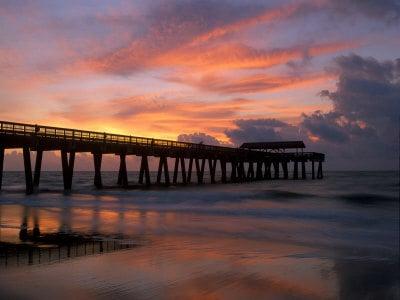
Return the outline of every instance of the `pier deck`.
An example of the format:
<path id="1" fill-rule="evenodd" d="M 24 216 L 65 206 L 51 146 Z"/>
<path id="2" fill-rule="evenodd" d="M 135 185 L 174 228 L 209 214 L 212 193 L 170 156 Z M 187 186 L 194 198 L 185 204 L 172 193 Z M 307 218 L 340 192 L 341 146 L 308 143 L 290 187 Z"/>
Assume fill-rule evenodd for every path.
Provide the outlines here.
<path id="1" fill-rule="evenodd" d="M 302 166 L 301 178 L 306 179 L 306 162 L 311 162 L 311 179 L 323 178 L 322 163 L 325 159 L 324 154 L 313 152 L 285 152 L 287 151 L 270 152 L 257 145 L 264 145 L 269 143 L 246 143 L 247 147 L 234 148 L 150 138 L 55 127 L 0 121 L 0 190 L 2 185 L 4 154 L 6 149 L 22 149 L 24 162 L 26 189 L 27 194 L 34 192 L 39 187 L 43 151 L 60 151 L 63 173 L 64 189 L 69 191 L 72 187 L 75 154 L 84 152 L 93 154 L 94 170 L 94 183 L 97 188 L 102 188 L 101 170 L 102 154 L 114 154 L 119 157 L 120 163 L 117 184 L 123 187 L 128 187 L 126 160 L 126 155 L 133 155 L 141 157 L 138 183 L 147 186 L 151 185 L 148 157 L 159 157 L 159 163 L 156 184 L 177 184 L 180 177 L 182 184 L 191 183 L 194 169 L 199 184 L 204 183 L 205 167 L 208 160 L 208 173 L 211 183 L 240 182 L 271 179 L 289 179 L 288 166 L 290 162 L 294 162 L 293 179 L 299 179 L 298 164 Z M 168 158 L 175 159 L 172 182 L 170 178 L 170 173 L 168 169 Z M 35 165 L 32 172 L 30 151 L 36 151 Z M 293 148 L 293 142 L 280 142 L 289 149 Z M 216 178 L 217 163 L 220 176 Z M 314 163 L 318 163 L 317 174 L 314 167 Z M 280 165 L 282 169 L 282 177 L 280 171 Z"/>

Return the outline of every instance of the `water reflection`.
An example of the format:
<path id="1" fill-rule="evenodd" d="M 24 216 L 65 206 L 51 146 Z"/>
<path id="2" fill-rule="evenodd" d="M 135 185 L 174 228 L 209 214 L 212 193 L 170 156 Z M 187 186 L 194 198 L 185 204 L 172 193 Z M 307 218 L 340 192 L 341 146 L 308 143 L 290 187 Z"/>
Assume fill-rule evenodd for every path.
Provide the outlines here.
<path id="1" fill-rule="evenodd" d="M 104 235 L 100 233 L 97 226 L 92 228 L 92 233 L 74 231 L 71 222 L 72 216 L 70 207 L 68 206 L 61 210 L 59 216 L 59 225 L 56 231 L 48 224 L 44 224 L 47 231 L 42 231 L 39 214 L 39 208 L 25 206 L 21 207 L 15 206 L 10 209 L 15 213 L 19 211 L 21 214 L 21 224 L 18 231 L 15 226 L 9 226 L 5 228 L 0 227 L 0 268 L 19 267 L 23 266 L 50 263 L 91 255 L 108 253 L 122 250 L 131 249 L 137 246 L 133 240 L 125 238 L 122 231 L 123 226 L 119 226 L 120 230 L 116 235 Z M 94 220 L 92 223 L 98 224 L 98 213 L 94 212 L 93 216 Z M 46 217 L 43 222 L 50 221 Z M 49 223 L 54 225 L 53 219 Z M 123 214 L 119 216 L 123 220 Z"/>
<path id="2" fill-rule="evenodd" d="M 358 187 L 348 187 L 353 177 L 338 177 L 320 182 L 292 182 L 287 187 L 285 182 L 222 186 L 161 191 L 110 191 L 79 193 L 63 196 L 59 194 L 42 194 L 28 198 L 18 198 L 14 195 L 0 194 L 0 244 L 7 246 L 8 252 L 1 252 L 0 281 L 0 298 L 71 299 L 124 298 L 128 299 L 157 298 L 186 299 L 190 298 L 219 299 L 399 299 L 398 238 L 399 203 L 396 197 L 398 189 L 390 192 L 387 185 L 394 185 L 387 178 L 373 177 L 373 181 L 381 181 L 381 190 L 368 190 L 372 179 L 364 181 L 360 175 Z M 118 251 L 125 247 L 133 251 Z M 6 270 L 4 259 L 8 258 Z M 19 288 L 22 281 L 25 289 Z M 114 252 L 106 255 L 95 254 Z M 19 264 L 19 268 L 9 267 Z M 40 267 L 31 266 L 40 263 Z"/>

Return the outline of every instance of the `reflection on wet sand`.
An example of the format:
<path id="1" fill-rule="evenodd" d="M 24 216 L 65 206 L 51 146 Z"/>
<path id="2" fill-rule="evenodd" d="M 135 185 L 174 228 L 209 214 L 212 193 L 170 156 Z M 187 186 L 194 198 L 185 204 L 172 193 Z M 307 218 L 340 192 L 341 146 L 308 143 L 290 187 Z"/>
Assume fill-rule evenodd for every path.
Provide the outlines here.
<path id="1" fill-rule="evenodd" d="M 5 230 L 0 228 L 0 269 L 3 267 L 18 267 L 26 265 L 30 265 L 59 262 L 66 259 L 71 259 L 83 256 L 108 253 L 123 250 L 130 249 L 137 246 L 132 240 L 124 238 L 120 231 L 118 237 L 106 236 L 100 234 L 98 228 L 92 227 L 94 234 L 74 232 L 71 226 L 71 210 L 68 208 L 61 211 L 58 231 L 54 232 L 41 232 L 38 212 L 39 208 L 31 208 L 24 206 L 21 211 L 21 223 L 18 235 L 19 240 L 17 241 L 14 236 Z M 33 228 L 29 228 L 30 220 L 33 224 Z M 12 232 L 16 233 L 17 230 L 11 228 Z M 2 231 L 5 231 L 2 238 Z M 95 213 L 95 218 L 99 215 Z M 93 224 L 97 224 L 96 220 Z M 45 227 L 49 227 L 47 223 Z"/>
<path id="2" fill-rule="evenodd" d="M 385 201 L 368 199 L 368 203 L 347 200 L 360 193 L 353 188 L 351 197 L 338 197 L 339 191 L 347 189 L 336 180 L 331 187 L 322 186 L 321 194 L 331 191 L 331 198 L 322 197 L 315 193 L 316 186 L 300 186 L 304 189 L 290 193 L 285 186 L 262 188 L 255 184 L 245 185 L 233 192 L 234 186 L 224 190 L 220 187 L 198 190 L 125 192 L 111 191 L 105 194 L 39 195 L 33 198 L 14 201 L 12 196 L 0 205 L 0 243 L 7 246 L 7 269 L 4 254 L 0 254 L 0 298 L 43 299 L 96 299 L 100 298 L 145 299 L 332 299 L 399 299 L 398 240 L 398 202 L 385 185 L 392 183 L 386 179 L 379 184 L 384 188 Z M 371 182 L 360 184 L 360 189 L 365 189 Z M 342 184 L 348 185 L 346 177 Z M 329 185 L 329 178 L 323 183 Z"/>

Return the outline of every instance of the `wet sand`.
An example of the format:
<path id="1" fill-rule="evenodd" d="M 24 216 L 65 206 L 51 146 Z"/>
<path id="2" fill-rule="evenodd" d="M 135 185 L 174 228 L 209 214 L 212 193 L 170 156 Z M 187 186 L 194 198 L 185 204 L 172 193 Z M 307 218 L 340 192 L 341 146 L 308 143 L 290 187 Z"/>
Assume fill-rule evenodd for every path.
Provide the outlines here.
<path id="1" fill-rule="evenodd" d="M 96 192 L 85 187 L 68 195 L 50 192 L 27 197 L 19 193 L 3 191 L 0 195 L 0 297 L 6 299 L 110 299 L 342 299 L 395 299 L 399 297 L 398 241 L 399 203 L 398 198 L 397 173 L 361 173 L 356 175 L 348 173 L 331 173 L 322 181 L 259 182 L 241 185 L 222 185 L 146 191 L 127 191 L 117 190 Z"/>

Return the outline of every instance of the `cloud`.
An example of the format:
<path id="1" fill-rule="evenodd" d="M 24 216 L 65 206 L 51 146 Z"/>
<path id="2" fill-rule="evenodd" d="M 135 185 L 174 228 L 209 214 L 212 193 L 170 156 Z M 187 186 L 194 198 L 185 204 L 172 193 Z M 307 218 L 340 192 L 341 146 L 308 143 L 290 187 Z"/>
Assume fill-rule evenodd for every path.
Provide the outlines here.
<path id="1" fill-rule="evenodd" d="M 400 60 L 380 61 L 370 57 L 366 58 L 354 54 L 346 56 L 340 56 L 335 59 L 335 66 L 330 70 L 338 75 L 337 90 L 332 92 L 324 90 L 319 94 L 333 103 L 333 110 L 326 113 L 318 111 L 308 115 L 303 113 L 303 120 L 300 126 L 311 136 L 317 139 L 319 144 L 328 149 L 332 146 L 337 147 L 338 155 L 348 156 L 350 152 L 356 159 L 371 159 L 376 162 L 383 161 L 381 167 L 393 167 L 398 154 L 398 140 L 400 108 Z"/>
<path id="2" fill-rule="evenodd" d="M 365 16 L 389 22 L 398 21 L 400 18 L 400 2 L 397 0 L 381 0 L 377 1 L 373 0 L 332 0 L 329 4 L 330 7 L 334 9 L 341 14 L 350 15 L 357 13 L 365 15 Z"/>
<path id="3" fill-rule="evenodd" d="M 298 128 L 285 122 L 275 119 L 239 119 L 234 121 L 236 128 L 231 129 L 227 129 L 225 132 L 226 135 L 232 143 L 238 146 L 245 142 L 251 142 L 274 141 L 282 140 L 287 139 L 293 139 L 297 140 L 299 136 Z"/>
<path id="4" fill-rule="evenodd" d="M 216 76 L 206 76 L 197 81 L 193 81 L 191 84 L 201 89 L 216 92 L 223 94 L 231 94 L 256 93 L 288 88 L 295 87 L 307 86 L 326 80 L 331 77 L 324 74 L 315 74 L 301 77 L 296 75 L 292 76 L 277 76 L 265 74 L 255 74 L 249 76 L 241 77 L 237 79 L 233 79 Z"/>
<path id="5" fill-rule="evenodd" d="M 177 138 L 178 141 L 184 142 L 197 143 L 201 143 L 211 145 L 215 145 L 219 146 L 223 144 L 223 143 L 214 137 L 210 135 L 204 133 L 198 132 L 199 133 L 187 134 L 180 134 Z"/>
<path id="6" fill-rule="evenodd" d="M 340 135 L 342 140 L 350 140 L 352 136 L 359 136 L 363 134 L 374 135 L 384 138 L 382 142 L 394 143 L 393 139 L 396 135 L 394 129 L 397 128 L 400 109 L 400 59 L 393 61 L 385 61 L 381 62 L 373 58 L 364 58 L 357 55 L 353 54 L 348 56 L 341 56 L 335 59 L 335 66 L 330 70 L 338 75 L 337 91 L 332 92 L 325 90 L 321 91 L 320 95 L 332 101 L 334 109 L 331 113 L 323 114 L 318 112 L 309 116 L 305 115 L 303 124 L 312 134 L 324 139 L 329 140 L 329 135 L 340 130 L 344 131 Z M 388 135 L 388 131 L 392 134 L 392 139 Z M 321 131 L 321 127 L 327 129 Z"/>

